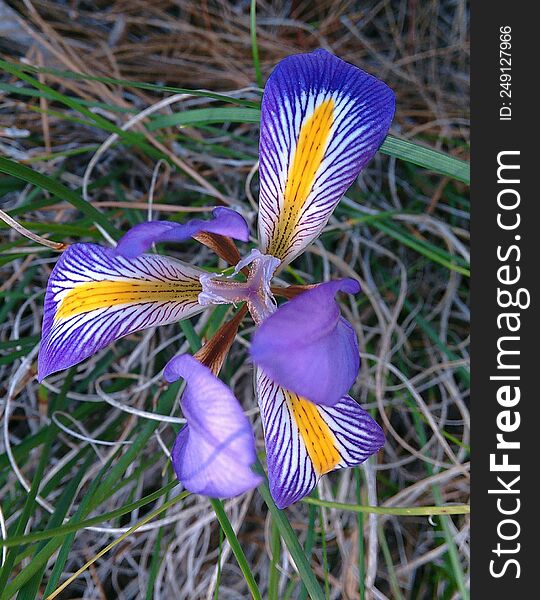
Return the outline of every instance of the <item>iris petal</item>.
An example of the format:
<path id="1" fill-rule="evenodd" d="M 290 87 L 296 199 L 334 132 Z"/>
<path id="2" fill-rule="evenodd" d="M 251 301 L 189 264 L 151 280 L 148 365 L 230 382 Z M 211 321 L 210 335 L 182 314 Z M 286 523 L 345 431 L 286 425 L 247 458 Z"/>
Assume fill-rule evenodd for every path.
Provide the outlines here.
<path id="1" fill-rule="evenodd" d="M 269 78 L 265 88 L 262 106 L 260 144 L 260 179 L 259 236 L 262 252 L 278 257 L 285 264 L 291 261 L 320 233 L 340 199 L 364 166 L 375 154 L 387 134 L 394 112 L 394 94 L 383 82 L 323 50 L 318 50 L 309 54 L 290 56 L 279 63 Z"/>
<path id="2" fill-rule="evenodd" d="M 226 498 L 238 495 L 258 485 L 263 480 L 250 469 L 256 458 L 254 436 L 248 420 L 244 414 L 238 401 L 227 386 L 214 376 L 211 371 L 188 354 L 174 357 L 167 365 L 164 372 L 165 379 L 171 382 L 183 377 L 187 384 L 182 399 L 182 408 L 187 424 L 178 435 L 172 453 L 172 462 L 177 477 L 189 491 L 211 497 Z"/>
<path id="3" fill-rule="evenodd" d="M 342 317 L 334 295 L 339 291 L 357 293 L 360 287 L 355 280 L 346 279 L 321 284 L 287 302 L 263 322 L 254 335 L 251 346 L 251 358 L 273 381 L 317 404 L 332 405 L 338 402 L 348 391 L 354 382 L 360 365 L 356 335 L 351 325 Z"/>
<path id="4" fill-rule="evenodd" d="M 333 406 L 316 405 L 272 382 L 260 369 L 257 376 L 257 392 L 265 436 L 269 482 L 272 495 L 279 508 L 284 508 L 306 496 L 314 488 L 321 476 L 336 469 L 351 467 L 362 463 L 385 444 L 384 433 L 377 423 L 350 397 L 346 396 Z"/>
<path id="5" fill-rule="evenodd" d="M 199 280 L 202 271 L 173 259 L 148 254 L 131 260 L 118 255 L 114 249 L 106 248 L 93 244 L 74 244 L 63 253 L 50 275 L 45 298 L 42 337 L 38 362 L 38 379 L 76 364 L 92 355 L 116 339 L 142 329 L 178 321 L 203 310 L 198 301 L 198 296 L 202 289 Z"/>
<path id="6" fill-rule="evenodd" d="M 151 221 L 137 225 L 128 231 L 119 242 L 116 251 L 124 257 L 136 257 L 149 249 L 153 243 L 164 242 L 179 242 L 184 241 L 202 232 L 211 233 L 226 236 L 243 241 L 249 241 L 249 228 L 244 218 L 234 210 L 224 207 L 217 207 L 212 212 L 213 218 L 209 220 L 193 219 L 184 224 L 177 223 L 170 221 Z"/>

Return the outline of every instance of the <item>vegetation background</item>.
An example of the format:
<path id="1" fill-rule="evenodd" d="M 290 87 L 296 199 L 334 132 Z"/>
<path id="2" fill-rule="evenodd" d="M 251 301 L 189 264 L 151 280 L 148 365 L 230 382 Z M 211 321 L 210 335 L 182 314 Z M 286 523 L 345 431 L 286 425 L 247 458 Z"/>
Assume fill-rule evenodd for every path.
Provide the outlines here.
<path id="1" fill-rule="evenodd" d="M 362 467 L 326 476 L 311 497 L 281 512 L 275 509 L 265 487 L 223 503 L 181 493 L 166 457 L 178 427 L 177 386 L 164 387 L 160 372 L 169 357 L 205 342 L 227 317 L 227 306 L 190 322 L 132 335 L 75 368 L 37 383 L 35 377 L 45 284 L 58 254 L 0 221 L 0 533 L 9 539 L 1 555 L 0 598 L 119 599 L 364 598 L 467 599 L 469 575 L 469 476 L 468 274 L 469 211 L 467 166 L 468 150 L 468 5 L 464 0 L 256 1 L 242 0 L 64 0 L 0 1 L 0 208 L 23 228 L 57 242 L 91 241 L 104 243 L 103 230 L 113 237 L 149 216 L 184 220 L 222 201 L 236 207 L 256 223 L 259 88 L 277 62 L 285 56 L 322 47 L 380 77 L 397 92 L 397 111 L 391 134 L 414 145 L 389 140 L 343 199 L 321 238 L 283 274 L 293 284 L 353 275 L 362 282 L 363 294 L 343 305 L 344 313 L 357 329 L 363 362 L 353 395 L 375 416 L 387 434 L 386 448 Z M 238 338 L 222 373 L 253 420 L 261 453 L 264 449 L 246 351 L 251 332 L 248 326 Z M 180 259 L 218 267 L 215 258 L 201 245 L 188 243 L 175 250 Z M 183 88 L 208 90 L 185 98 Z M 150 116 L 140 112 L 161 102 Z"/>

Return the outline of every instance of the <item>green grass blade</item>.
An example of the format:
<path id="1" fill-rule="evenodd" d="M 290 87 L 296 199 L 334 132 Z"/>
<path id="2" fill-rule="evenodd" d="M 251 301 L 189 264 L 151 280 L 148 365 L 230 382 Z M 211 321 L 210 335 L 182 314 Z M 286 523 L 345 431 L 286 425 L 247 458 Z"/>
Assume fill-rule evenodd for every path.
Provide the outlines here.
<path id="1" fill-rule="evenodd" d="M 364 528 L 364 517 L 362 513 L 357 513 L 358 543 L 358 564 L 359 600 L 365 600 L 365 557 Z M 356 498 L 358 505 L 360 505 L 361 499 L 361 471 L 360 467 L 355 467 Z"/>
<path id="2" fill-rule="evenodd" d="M 380 149 L 381 153 L 415 164 L 440 174 L 448 176 L 468 184 L 470 183 L 470 167 L 467 162 L 415 143 L 399 139 L 392 136 L 387 136 Z M 197 109 L 161 116 L 154 119 L 146 126 L 150 130 L 156 130 L 164 127 L 186 125 L 200 125 L 212 123 L 238 122 L 247 123 L 260 123 L 260 108 L 247 108 L 225 107 L 218 108 Z"/>
<path id="3" fill-rule="evenodd" d="M 198 124 L 221 123 L 231 122 L 244 123 L 259 123 L 260 119 L 260 110 L 258 109 L 243 107 L 218 107 L 216 108 L 207 108 L 188 110 L 167 115 L 157 117 L 151 120 L 147 127 L 148 130 L 153 131 L 161 128 L 173 126 L 182 126 Z"/>
<path id="4" fill-rule="evenodd" d="M 60 199 L 68 202 L 87 216 L 100 225 L 115 239 L 119 239 L 120 233 L 107 219 L 104 215 L 100 212 L 90 203 L 55 179 L 34 170 L 24 165 L 15 162 L 4 157 L 0 157 L 0 171 L 18 178 L 26 182 L 48 191 L 56 197 Z"/>
<path id="5" fill-rule="evenodd" d="M 51 517 L 48 524 L 48 528 L 53 528 L 60 525 L 64 519 L 77 493 L 79 485 L 87 470 L 91 465 L 94 457 L 90 454 L 77 471 L 75 475 L 69 482 L 58 500 L 55 504 L 55 511 Z M 27 584 L 20 589 L 17 600 L 34 600 L 37 596 L 46 566 L 44 563 L 39 570 Z M 37 547 L 36 555 L 47 544 L 43 543 Z M 88 447 L 82 449 L 81 455 L 87 453 Z"/>
<path id="6" fill-rule="evenodd" d="M 141 527 L 155 518 L 167 510 L 175 504 L 185 499 L 189 494 L 189 492 L 182 492 L 182 493 L 166 502 L 160 507 L 156 509 L 141 519 L 131 528 L 101 550 L 71 576 L 46 597 L 46 600 L 52 600 L 58 596 L 73 581 L 96 561 L 127 538 L 134 533 Z"/>
<path id="7" fill-rule="evenodd" d="M 151 600 L 154 596 L 154 589 L 159 567 L 162 561 L 161 547 L 164 531 L 164 527 L 160 527 L 154 544 L 152 556 L 148 573 L 148 583 L 146 593 L 145 600 Z"/>
<path id="8" fill-rule="evenodd" d="M 435 172 L 456 179 L 470 185 L 470 165 L 466 162 L 451 156 L 412 142 L 391 136 L 387 136 L 380 149 L 381 153 L 407 161 Z"/>
<path id="9" fill-rule="evenodd" d="M 279 578 L 280 572 L 278 568 L 279 564 L 281 548 L 281 539 L 278 526 L 273 518 L 271 524 L 271 556 L 269 577 L 268 590 L 268 600 L 279 600 Z"/>
<path id="10" fill-rule="evenodd" d="M 51 427 L 48 432 L 45 440 L 36 471 L 33 476 L 32 484 L 25 501 L 22 512 L 16 522 L 14 532 L 14 536 L 22 535 L 30 518 L 34 511 L 37 505 L 36 499 L 44 472 L 48 463 L 50 451 L 55 435 L 58 431 L 58 427 Z M 49 407 L 49 415 L 53 414 L 55 410 L 63 408 L 66 396 L 72 382 L 75 370 L 70 369 L 59 394 L 53 396 L 52 401 Z M 6 558 L 0 574 L 0 591 L 5 588 L 15 560 L 17 552 L 17 546 L 12 549 L 8 550 Z"/>
<path id="11" fill-rule="evenodd" d="M 463 275 L 469 277 L 471 270 L 456 263 L 458 259 L 451 256 L 447 258 L 440 252 L 432 250 L 425 244 L 411 236 L 403 233 L 388 225 L 380 221 L 373 221 L 372 225 L 404 244 L 415 250 L 429 259 Z"/>
<path id="12" fill-rule="evenodd" d="M 388 135 L 379 149 L 381 153 L 412 163 L 438 173 L 458 180 L 470 184 L 470 167 L 467 162 L 415 143 L 399 139 Z M 259 123 L 261 112 L 259 108 L 226 108 L 219 108 L 197 109 L 158 117 L 152 120 L 147 127 L 150 131 L 165 127 L 179 125 L 189 125 L 232 122 Z"/>
<path id="13" fill-rule="evenodd" d="M 0 66 L 13 75 L 25 81 L 51 97 L 77 110 L 94 121 L 101 127 L 109 131 L 118 133 L 123 138 L 141 141 L 140 137 L 132 133 L 122 132 L 111 123 L 83 107 L 78 100 L 65 96 L 29 77 L 25 72 L 53 72 L 58 75 L 75 79 L 92 80 L 158 91 L 171 91 L 177 93 L 190 93 L 222 100 L 253 108 L 253 113 L 249 112 L 245 115 L 248 120 L 243 122 L 254 122 L 255 114 L 259 113 L 256 122 L 260 119 L 260 111 L 256 103 L 244 101 L 208 92 L 144 84 L 111 78 L 96 77 L 63 71 L 57 72 L 53 69 L 40 69 L 26 65 L 16 65 L 12 63 L 0 60 Z M 387 136 L 380 148 L 382 153 L 407 161 L 435 172 L 458 180 L 470 184 L 470 166 L 467 162 L 416 143 L 400 139 L 393 136 Z M 155 149 L 148 147 L 148 151 L 155 155 Z"/>
<path id="14" fill-rule="evenodd" d="M 250 13 L 250 34 L 252 50 L 253 63 L 256 75 L 256 81 L 259 88 L 263 88 L 263 81 L 260 66 L 259 54 L 257 40 L 256 13 L 256 0 L 251 0 Z"/>
<path id="15" fill-rule="evenodd" d="M 394 565 L 393 566 L 392 556 L 382 527 L 378 527 L 378 534 L 379 542 L 388 571 L 388 576 L 393 600 L 405 600 L 400 588 Z"/>
<path id="16" fill-rule="evenodd" d="M 86 520 L 74 523 L 70 523 L 46 530 L 15 537 L 11 537 L 7 540 L 1 542 L 8 547 L 30 543 L 54 537 L 63 536 L 73 533 L 85 528 L 101 524 L 134 511 L 150 503 L 171 491 L 179 483 L 175 480 L 165 486 L 138 500 L 114 510 L 91 518 Z"/>
<path id="17" fill-rule="evenodd" d="M 0 61 L 0 66 L 6 70 L 10 68 L 15 68 L 24 73 L 47 74 L 51 74 L 58 77 L 78 81 L 92 81 L 128 88 L 142 89 L 159 93 L 168 92 L 176 94 L 190 94 L 194 96 L 211 98 L 216 100 L 220 100 L 239 105 L 250 106 L 257 106 L 256 102 L 241 99 L 207 90 L 201 90 L 168 86 L 102 76 L 98 76 L 85 73 L 81 73 L 46 67 L 36 67 L 32 65 L 13 63 L 5 61 Z M 110 109 L 109 105 L 102 104 L 102 106 Z"/>
<path id="18" fill-rule="evenodd" d="M 210 499 L 210 502 L 215 512 L 217 518 L 224 533 L 227 538 L 248 586 L 254 600 L 262 600 L 262 596 L 254 579 L 249 565 L 240 543 L 225 512 L 222 501 L 217 499 Z"/>
<path id="19" fill-rule="evenodd" d="M 54 538 L 47 543 L 33 558 L 26 568 L 19 572 L 13 580 L 5 588 L 0 591 L 0 600 L 10 600 L 13 594 L 35 575 L 50 559 L 53 553 L 57 551 L 63 544 L 63 550 L 67 550 L 63 556 L 66 560 L 74 537 L 72 533 L 62 543 L 62 539 Z M 77 520 L 83 513 L 86 508 L 92 489 L 95 489 L 100 483 L 102 474 L 106 471 L 104 467 L 92 483 L 88 494 L 84 496 L 78 510 L 71 520 Z M 54 581 L 55 573 L 60 577 L 62 572 L 62 551 L 57 558 L 48 586 Z"/>
<path id="20" fill-rule="evenodd" d="M 311 560 L 311 556 L 315 545 L 316 533 L 316 525 L 317 507 L 313 505 L 309 505 L 308 514 L 308 526 L 304 549 L 304 553 L 308 560 Z M 298 598 L 298 600 L 306 600 L 308 599 L 306 586 L 302 584 Z"/>
<path id="21" fill-rule="evenodd" d="M 297 535 L 292 528 L 284 512 L 278 509 L 270 493 L 266 480 L 258 488 L 258 489 L 279 529 L 281 536 L 287 547 L 296 566 L 302 581 L 307 589 L 310 600 L 325 600 L 325 596 L 312 570 L 309 562 L 298 540 Z M 259 462 L 256 469 L 259 473 L 264 474 L 264 471 Z"/>
<path id="22" fill-rule="evenodd" d="M 335 502 L 322 500 L 311 497 L 304 497 L 302 502 L 319 506 L 360 513 L 365 513 L 385 515 L 408 516 L 415 516 L 452 515 L 470 514 L 470 505 L 423 506 L 421 507 L 392 507 L 366 506 Z"/>

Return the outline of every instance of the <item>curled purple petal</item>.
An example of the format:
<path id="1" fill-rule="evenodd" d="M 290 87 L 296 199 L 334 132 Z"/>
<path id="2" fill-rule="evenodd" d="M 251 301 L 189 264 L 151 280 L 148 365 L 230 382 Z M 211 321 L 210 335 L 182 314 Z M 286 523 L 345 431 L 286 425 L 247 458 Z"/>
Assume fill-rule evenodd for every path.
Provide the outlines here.
<path id="1" fill-rule="evenodd" d="M 183 224 L 167 221 L 152 221 L 136 225 L 125 234 L 117 245 L 116 250 L 120 255 L 127 257 L 135 257 L 147 251 L 153 243 L 164 242 L 179 242 L 184 241 L 202 232 L 212 233 L 226 236 L 246 242 L 249 238 L 249 228 L 247 222 L 237 211 L 224 207 L 217 207 L 212 212 L 213 218 L 209 220 L 193 219 Z"/>
<path id="2" fill-rule="evenodd" d="M 335 296 L 338 290 L 353 294 L 359 292 L 360 286 L 355 280 L 345 279 L 321 284 L 286 303 L 264 321 L 256 331 L 251 344 L 251 355 L 253 360 L 266 374 L 270 379 L 287 389 L 317 404 L 334 405 L 345 395 L 354 382 L 360 365 L 356 335 L 351 325 L 342 317 Z"/>
<path id="3" fill-rule="evenodd" d="M 227 386 L 212 374 L 210 370 L 190 355 L 181 355 L 172 359 L 165 368 L 164 377 L 169 383 L 181 378 L 186 380 L 186 386 L 181 402 L 183 411 L 187 424 L 178 435 L 172 451 L 172 461 L 175 473 L 186 489 L 194 493 L 216 498 L 229 498 L 240 494 L 259 485 L 262 479 L 249 468 L 256 460 L 255 442 L 251 427 L 238 401 Z"/>

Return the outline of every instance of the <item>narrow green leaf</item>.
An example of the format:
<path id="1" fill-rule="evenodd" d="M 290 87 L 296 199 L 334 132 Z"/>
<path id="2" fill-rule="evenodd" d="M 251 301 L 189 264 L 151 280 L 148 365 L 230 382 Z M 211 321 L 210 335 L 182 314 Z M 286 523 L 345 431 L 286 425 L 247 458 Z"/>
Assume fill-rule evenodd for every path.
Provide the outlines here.
<path id="1" fill-rule="evenodd" d="M 373 226 L 379 229 L 404 244 L 415 250 L 429 259 L 470 278 L 470 270 L 467 268 L 458 264 L 459 259 L 451 256 L 447 258 L 439 251 L 434 251 L 418 240 L 411 236 L 403 233 L 392 227 L 380 221 L 372 221 Z"/>
<path id="2" fill-rule="evenodd" d="M 137 531 L 141 527 L 155 518 L 175 504 L 185 499 L 190 493 L 186 491 L 171 499 L 141 519 L 127 531 L 103 548 L 51 593 L 46 596 L 46 600 L 53 600 L 78 577 L 93 564 L 108 552 Z"/>
<path id="3" fill-rule="evenodd" d="M 298 537 L 292 528 L 284 512 L 278 509 L 270 493 L 266 481 L 257 487 L 279 529 L 280 534 L 286 545 L 296 566 L 302 581 L 307 589 L 310 600 L 325 600 L 325 596 L 319 585 L 308 560 L 298 540 Z M 262 475 L 264 475 L 264 471 L 259 461 L 256 465 L 256 470 Z"/>
<path id="4" fill-rule="evenodd" d="M 48 93 L 29 88 L 8 84 L 0 82 L 0 91 L 22 96 L 41 98 L 45 98 L 49 100 L 55 100 L 54 96 Z M 71 97 L 74 101 L 86 107 L 98 107 L 112 112 L 125 113 L 131 113 L 136 112 L 134 108 L 121 107 L 101 102 L 91 101 Z"/>
<path id="5" fill-rule="evenodd" d="M 48 191 L 59 199 L 67 201 L 90 218 L 95 222 L 100 224 L 113 238 L 119 239 L 120 233 L 107 219 L 104 215 L 100 212 L 90 203 L 55 179 L 34 170 L 24 165 L 15 162 L 4 157 L 0 157 L 0 172 L 14 176 L 26 182 L 37 186 Z"/>
<path id="6" fill-rule="evenodd" d="M 236 558 L 239 566 L 243 574 L 249 589 L 254 600 L 263 600 L 258 588 L 243 550 L 229 520 L 226 514 L 221 500 L 210 498 L 210 502 L 215 512 L 216 516 Z"/>
<path id="7" fill-rule="evenodd" d="M 39 73 L 50 74 L 67 79 L 82 81 L 93 81 L 123 87 L 141 89 L 153 91 L 158 93 L 169 92 L 177 94 L 185 93 L 200 97 L 206 97 L 218 100 L 222 100 L 239 105 L 252 106 L 256 106 L 255 102 L 237 98 L 223 94 L 211 92 L 206 90 L 195 90 L 187 88 L 180 88 L 172 86 L 166 86 L 109 77 L 97 76 L 88 74 L 45 67 L 35 67 L 31 65 L 23 64 L 17 64 L 5 61 L 0 61 L 0 66 L 7 70 L 10 68 L 15 68 L 25 73 Z"/>
<path id="8" fill-rule="evenodd" d="M 10 349 L 14 347 L 21 346 L 21 347 L 34 345 L 39 341 L 40 337 L 39 335 L 35 335 L 13 340 L 8 340 L 0 343 L 0 351 Z M 22 294 L 20 298 L 26 298 L 29 296 L 26 294 Z"/>
<path id="9" fill-rule="evenodd" d="M 416 143 L 388 135 L 379 149 L 382 153 L 425 168 L 437 173 L 448 176 L 468 184 L 470 183 L 470 166 L 467 162 Z M 261 112 L 259 108 L 224 108 L 196 109 L 157 117 L 148 124 L 147 129 L 152 130 L 170 126 L 232 122 L 259 123 Z"/>
<path id="10" fill-rule="evenodd" d="M 148 582 L 145 600 L 152 600 L 154 597 L 154 591 L 156 579 L 158 574 L 159 566 L 163 559 L 163 555 L 161 551 L 161 545 L 165 529 L 164 527 L 160 527 L 154 544 L 150 566 L 148 573 Z M 167 496 L 165 500 L 169 500 Z"/>
<path id="11" fill-rule="evenodd" d="M 358 542 L 358 582 L 359 586 L 358 590 L 359 594 L 359 600 L 365 600 L 365 556 L 364 533 L 364 517 L 362 513 L 358 513 L 357 516 Z M 356 498 L 359 505 L 361 501 L 361 471 L 360 467 L 355 467 Z"/>
<path id="12" fill-rule="evenodd" d="M 188 110 L 167 115 L 160 116 L 153 119 L 147 124 L 147 129 L 151 131 L 166 127 L 175 126 L 183 126 L 197 124 L 220 123 L 230 122 L 247 123 L 259 123 L 260 119 L 260 109 L 241 107 L 216 107 L 214 108 L 207 108 Z"/>
<path id="13" fill-rule="evenodd" d="M 57 556 L 44 593 L 44 598 L 55 589 L 64 572 L 64 567 L 69 557 L 75 538 L 76 530 L 66 534 L 63 540 L 54 538 L 46 544 L 42 552 L 46 557 L 47 549 L 52 554 L 59 545 L 60 549 Z M 68 524 L 75 525 L 79 530 L 81 527 L 80 521 L 90 510 L 90 502 L 96 490 L 98 489 L 105 474 L 116 455 L 115 453 L 100 470 L 83 497 L 76 512 L 71 518 Z M 39 554 L 35 557 L 37 563 L 38 562 Z"/>
<path id="14" fill-rule="evenodd" d="M 317 513 L 317 507 L 313 505 L 309 505 L 308 510 L 308 526 L 304 549 L 304 553 L 309 562 L 310 562 L 315 544 L 316 532 L 316 525 L 315 525 Z M 306 586 L 302 584 L 299 594 L 298 600 L 306 600 L 308 599 Z"/>
<path id="15" fill-rule="evenodd" d="M 182 330 L 189 344 L 191 350 L 194 354 L 202 347 L 202 343 L 200 338 L 196 332 L 191 321 L 189 320 L 184 320 L 179 323 Z"/>
<path id="16" fill-rule="evenodd" d="M 65 558 L 66 560 L 74 538 L 74 534 L 70 534 L 63 540 L 58 538 L 54 538 L 47 542 L 45 546 L 34 556 L 32 560 L 13 580 L 5 589 L 0 592 L 0 600 L 7 600 L 11 598 L 13 593 L 23 585 L 45 565 L 49 561 L 52 554 L 62 547 L 54 566 L 52 574 L 47 585 L 53 585 L 55 573 L 60 577 L 63 569 L 62 554 L 65 550 Z M 99 486 L 103 476 L 109 467 L 114 458 L 114 454 L 100 470 L 95 478 L 91 482 L 86 494 L 82 498 L 77 510 L 70 520 L 71 523 L 78 521 L 82 516 L 88 512 L 87 508 L 91 497 L 93 493 Z M 25 557 L 24 553 L 17 558 Z"/>
<path id="17" fill-rule="evenodd" d="M 80 483 L 87 470 L 92 464 L 94 457 L 90 454 L 80 466 L 72 479 L 68 482 L 61 495 L 55 503 L 55 510 L 49 520 L 47 527 L 49 529 L 61 525 L 76 495 Z M 39 570 L 27 584 L 20 589 L 17 600 L 34 600 L 37 596 L 46 566 L 44 563 Z M 47 544 L 43 543 L 38 546 L 35 555 Z M 82 449 L 80 456 L 88 453 L 88 447 Z"/>
<path id="18" fill-rule="evenodd" d="M 278 568 L 280 560 L 281 544 L 281 539 L 278 526 L 274 519 L 272 517 L 271 524 L 271 556 L 268 589 L 268 600 L 279 600 L 279 578 L 280 572 Z"/>
<path id="19" fill-rule="evenodd" d="M 401 591 L 392 559 L 392 556 L 382 527 L 378 527 L 378 534 L 379 542 L 388 570 L 388 576 L 393 600 L 404 600 L 404 597 Z"/>
<path id="20" fill-rule="evenodd" d="M 466 162 L 451 156 L 409 141 L 396 138 L 392 136 L 387 136 L 379 150 L 383 153 L 395 157 L 458 180 L 468 184 L 470 183 L 470 165 Z"/>
<path id="21" fill-rule="evenodd" d="M 91 118 L 100 126 L 105 129 L 116 133 L 141 145 L 141 138 L 132 132 L 123 132 L 111 123 L 99 116 L 84 108 L 78 100 L 65 96 L 29 77 L 26 72 L 51 73 L 68 78 L 83 80 L 89 80 L 163 92 L 186 93 L 218 99 L 253 108 L 259 115 L 255 123 L 260 119 L 260 111 L 256 103 L 199 90 L 191 90 L 115 79 L 52 69 L 38 68 L 27 65 L 20 65 L 0 60 L 0 66 L 10 73 L 29 83 L 43 92 L 50 94 L 51 98 L 62 102 Z M 470 166 L 467 162 L 407 140 L 403 140 L 392 136 L 387 136 L 380 149 L 382 153 L 407 161 L 433 171 L 453 178 L 468 184 L 470 183 Z M 247 122 L 254 122 L 255 113 L 246 113 Z M 155 154 L 155 148 L 147 147 L 148 152 Z"/>
<path id="22" fill-rule="evenodd" d="M 259 88 L 263 88 L 263 80 L 260 65 L 259 54 L 257 40 L 256 11 L 256 0 L 251 0 L 250 13 L 250 32 L 252 51 L 253 63 L 256 75 L 256 81 Z"/>
<path id="23" fill-rule="evenodd" d="M 304 497 L 302 502 L 319 506 L 360 513 L 367 513 L 385 515 L 410 516 L 456 515 L 465 514 L 470 514 L 470 505 L 423 506 L 421 507 L 393 507 L 365 506 L 343 503 L 322 500 L 311 497 Z"/>
<path id="24" fill-rule="evenodd" d="M 63 525 L 43 531 L 30 533 L 16 537 L 11 537 L 7 540 L 0 543 L 9 547 L 17 545 L 27 544 L 54 537 L 61 537 L 76 532 L 85 528 L 101 524 L 134 511 L 156 500 L 170 491 L 179 483 L 175 480 L 165 486 L 146 496 L 138 500 L 114 510 L 91 518 L 86 520 L 73 523 L 69 522 Z"/>
<path id="25" fill-rule="evenodd" d="M 25 501 L 22 512 L 17 520 L 14 531 L 14 537 L 22 535 L 30 518 L 34 511 L 37 505 L 36 500 L 44 472 L 49 460 L 49 456 L 55 433 L 58 431 L 58 427 L 51 427 L 48 432 L 36 471 L 33 476 L 32 484 Z M 68 391 L 73 380 L 74 372 L 73 368 L 68 371 L 68 373 L 59 394 L 55 394 L 49 407 L 49 415 L 53 414 L 55 410 L 62 409 Z M 0 574 L 0 590 L 5 590 L 17 553 L 17 547 L 7 551 L 6 558 Z"/>

